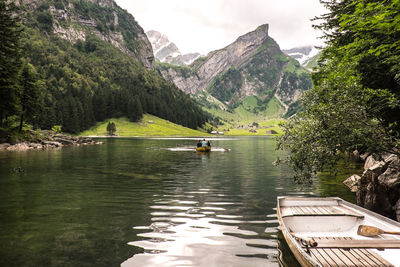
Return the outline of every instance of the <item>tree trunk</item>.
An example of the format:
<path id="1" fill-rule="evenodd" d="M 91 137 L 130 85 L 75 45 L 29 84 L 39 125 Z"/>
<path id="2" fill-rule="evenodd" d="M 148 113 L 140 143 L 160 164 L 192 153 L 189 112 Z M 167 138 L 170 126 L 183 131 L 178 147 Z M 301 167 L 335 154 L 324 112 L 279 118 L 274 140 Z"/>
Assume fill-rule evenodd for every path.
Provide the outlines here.
<path id="1" fill-rule="evenodd" d="M 20 134 L 22 131 L 23 121 L 24 117 L 25 107 L 23 107 L 20 119 L 19 132 Z"/>

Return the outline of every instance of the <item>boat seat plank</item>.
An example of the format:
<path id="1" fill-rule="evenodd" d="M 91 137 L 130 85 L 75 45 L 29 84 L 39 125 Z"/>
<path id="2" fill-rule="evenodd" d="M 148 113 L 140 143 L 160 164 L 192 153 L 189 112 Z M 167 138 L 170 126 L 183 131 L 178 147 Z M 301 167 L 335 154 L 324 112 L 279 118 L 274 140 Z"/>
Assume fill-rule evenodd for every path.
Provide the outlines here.
<path id="1" fill-rule="evenodd" d="M 291 207 L 282 207 L 281 210 L 281 216 L 283 217 L 296 216 L 350 216 L 360 218 L 364 218 L 364 216 L 362 215 L 349 210 L 338 209 L 334 207 L 324 206 L 293 206 Z"/>
<path id="2" fill-rule="evenodd" d="M 348 250 L 338 249 L 344 256 L 342 257 L 345 257 L 352 263 L 348 265 L 351 266 L 368 266 L 370 265 L 366 265 L 361 261 L 360 260 L 360 256 L 357 255 L 359 254 L 354 255 L 354 253 L 352 251 Z"/>
<path id="3" fill-rule="evenodd" d="M 337 256 L 337 254 L 331 249 L 324 249 L 323 251 L 329 256 L 336 265 L 337 266 L 342 267 L 346 267 L 347 265 L 343 262 L 341 258 Z"/>
<path id="4" fill-rule="evenodd" d="M 377 240 L 342 240 L 326 239 L 322 239 L 320 240 L 316 240 L 318 243 L 318 247 L 321 248 L 366 248 L 383 249 L 387 248 L 396 249 L 400 249 L 400 239 L 398 240 L 381 239 Z"/>
<path id="5" fill-rule="evenodd" d="M 350 254 L 345 252 L 341 249 L 331 249 L 332 252 L 343 262 L 344 266 L 356 266 L 357 261 L 353 259 L 353 261 L 349 256 L 348 258 L 347 254 Z"/>
<path id="6" fill-rule="evenodd" d="M 376 253 L 369 249 L 361 248 L 346 248 L 342 246 L 340 247 L 321 247 L 320 244 L 327 243 L 329 242 L 339 244 L 343 244 L 351 242 L 355 242 L 360 243 L 360 241 L 372 241 L 370 240 L 355 240 L 350 237 L 315 237 L 314 240 L 318 242 L 318 246 L 313 248 L 309 248 L 310 254 L 320 265 L 325 267 L 336 266 L 356 267 L 360 266 L 367 267 L 379 267 L 383 266 L 388 267 L 393 267 L 393 265 L 388 262 Z M 375 241 L 384 241 L 382 240 L 372 240 Z"/>
<path id="7" fill-rule="evenodd" d="M 365 249 L 353 249 L 347 250 L 341 249 L 313 248 L 309 250 L 311 255 L 320 265 L 329 267 L 333 266 L 360 267 L 393 267 L 393 265 L 388 262 L 377 254 L 372 251 Z"/>
<path id="8" fill-rule="evenodd" d="M 379 263 L 379 261 L 372 261 L 370 257 L 366 254 L 368 254 L 368 251 L 364 249 L 352 249 L 353 253 L 358 255 L 363 262 L 365 262 L 365 264 L 369 264 L 366 266 L 370 266 L 373 267 L 377 266 L 382 267 L 387 265 L 383 263 Z M 386 261 L 382 258 L 379 258 L 383 261 Z"/>
<path id="9" fill-rule="evenodd" d="M 360 253 L 362 250 L 363 255 L 364 255 L 369 258 L 374 265 L 373 266 L 391 267 L 393 266 L 393 265 L 380 256 L 374 252 L 368 249 L 357 249 Z"/>
<path id="10" fill-rule="evenodd" d="M 319 254 L 319 259 L 322 264 L 322 266 L 326 267 L 337 266 L 338 266 L 338 264 L 334 262 L 332 258 L 327 254 L 325 249 L 312 249 L 312 255 Z"/>
<path id="11" fill-rule="evenodd" d="M 320 254 L 321 249 L 311 249 L 310 252 L 311 255 L 320 265 L 325 267 L 326 266 L 332 266 L 329 263 L 321 253 Z"/>

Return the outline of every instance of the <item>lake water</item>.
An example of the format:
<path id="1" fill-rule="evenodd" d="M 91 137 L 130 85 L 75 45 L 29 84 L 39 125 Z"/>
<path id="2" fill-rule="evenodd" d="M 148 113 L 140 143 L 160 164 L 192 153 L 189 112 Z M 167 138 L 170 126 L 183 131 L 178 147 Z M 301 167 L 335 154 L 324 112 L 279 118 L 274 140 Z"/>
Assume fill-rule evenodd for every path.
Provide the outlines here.
<path id="1" fill-rule="evenodd" d="M 357 166 L 344 167 L 337 178 L 325 173 L 311 185 L 294 185 L 291 171 L 285 166 L 274 167 L 272 163 L 277 157 L 274 138 L 246 137 L 211 139 L 214 151 L 210 153 L 196 153 L 194 149 L 195 139 L 143 139 L 127 138 L 102 140 L 106 144 L 99 146 L 71 147 L 58 150 L 34 151 L 19 153 L 0 153 L 0 266 L 208 266 L 297 266 L 279 231 L 276 215 L 276 197 L 280 195 L 338 196 L 354 203 L 354 196 L 342 183 L 343 177 L 356 171 Z M 21 167 L 23 172 L 13 173 L 15 167 Z"/>

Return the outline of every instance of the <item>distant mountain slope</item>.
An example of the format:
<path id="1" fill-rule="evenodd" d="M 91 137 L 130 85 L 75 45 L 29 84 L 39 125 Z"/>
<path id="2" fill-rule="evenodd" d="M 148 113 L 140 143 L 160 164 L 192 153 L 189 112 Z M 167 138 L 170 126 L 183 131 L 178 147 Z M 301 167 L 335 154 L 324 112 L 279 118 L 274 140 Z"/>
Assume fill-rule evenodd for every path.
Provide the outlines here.
<path id="1" fill-rule="evenodd" d="M 208 107 L 212 106 L 227 110 L 231 110 L 243 105 L 244 101 L 250 97 L 255 97 L 256 101 L 251 112 L 259 114 L 267 114 L 277 117 L 282 116 L 297 99 L 301 93 L 311 88 L 312 84 L 307 71 L 299 65 L 297 61 L 285 55 L 273 39 L 268 36 L 268 25 L 262 25 L 255 30 L 239 37 L 235 42 L 222 49 L 211 52 L 205 57 L 201 57 L 187 67 L 179 67 L 168 64 L 158 64 L 160 71 L 164 77 L 172 81 L 184 91 L 193 95 L 203 106 Z M 271 110 L 275 110 L 275 114 L 271 114 Z M 267 108 L 274 104 L 274 108 Z"/>
<path id="2" fill-rule="evenodd" d="M 294 58 L 299 61 L 300 64 L 308 69 L 311 69 L 316 66 L 316 59 L 319 57 L 320 49 L 318 49 L 313 46 L 304 46 L 302 47 L 298 47 L 290 49 L 284 50 L 281 51 L 285 53 L 285 54 Z"/>
<path id="3" fill-rule="evenodd" d="M 154 58 L 151 46 L 143 30 L 133 17 L 133 16 L 122 9 L 112 0 L 25 0 L 15 0 L 13 1 L 27 14 L 33 15 L 27 17 L 27 22 L 32 26 L 38 26 L 44 32 L 55 34 L 60 38 L 68 41 L 72 43 L 79 41 L 84 41 L 88 35 L 94 35 L 102 40 L 107 42 L 140 61 L 148 68 L 154 67 Z"/>
<path id="4" fill-rule="evenodd" d="M 188 65 L 201 56 L 199 53 L 191 53 L 182 55 L 178 48 L 174 43 L 170 42 L 167 36 L 157 31 L 151 30 L 146 33 L 153 48 L 154 54 L 157 59 L 162 62 L 168 63 L 180 66 Z"/>
<path id="5" fill-rule="evenodd" d="M 14 0 L 18 7 L 19 16 L 25 25 L 25 48 L 26 60 L 33 64 L 42 83 L 43 110 L 35 120 L 31 122 L 36 128 L 49 129 L 55 125 L 62 125 L 63 131 L 77 133 L 91 126 L 96 122 L 112 117 L 126 116 L 132 121 L 138 121 L 144 113 L 150 113 L 179 124 L 193 128 L 201 126 L 206 120 L 206 116 L 199 106 L 185 94 L 152 69 L 155 65 L 151 46 L 143 30 L 130 14 L 116 5 L 113 0 Z"/>

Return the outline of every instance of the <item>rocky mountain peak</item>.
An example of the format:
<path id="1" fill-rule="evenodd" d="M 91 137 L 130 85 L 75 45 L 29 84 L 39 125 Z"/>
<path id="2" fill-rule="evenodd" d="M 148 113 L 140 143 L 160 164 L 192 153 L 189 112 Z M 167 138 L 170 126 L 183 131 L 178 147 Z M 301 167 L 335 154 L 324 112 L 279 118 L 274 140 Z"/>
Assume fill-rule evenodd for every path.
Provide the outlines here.
<path id="1" fill-rule="evenodd" d="M 154 30 L 149 30 L 146 34 L 152 46 L 154 53 L 155 57 L 161 62 L 181 66 L 188 65 L 190 64 L 199 57 L 200 57 L 200 53 L 191 53 L 182 55 L 182 54 L 178 48 L 175 43 L 171 42 L 166 35 Z"/>
<path id="2" fill-rule="evenodd" d="M 191 67 L 196 69 L 197 75 L 184 79 L 179 78 L 174 80 L 172 77 L 180 77 L 175 75 L 174 71 L 172 69 L 168 74 L 164 73 L 165 77 L 172 79 L 179 88 L 181 88 L 187 92 L 193 94 L 205 89 L 212 81 L 215 77 L 233 67 L 236 68 L 243 64 L 257 52 L 257 51 L 268 38 L 268 25 L 265 24 L 260 26 L 255 30 L 241 36 L 233 43 L 222 49 L 210 52 L 207 56 L 206 60 L 198 60 L 193 63 Z"/>
<path id="3" fill-rule="evenodd" d="M 185 92 L 196 96 L 200 95 L 214 97 L 218 106 L 225 105 L 229 108 L 235 108 L 248 98 L 255 97 L 259 110 L 266 112 L 266 103 L 275 107 L 279 116 L 291 110 L 291 106 L 302 92 L 311 88 L 312 84 L 306 70 L 300 66 L 298 62 L 283 53 L 276 42 L 268 35 L 269 25 L 265 24 L 239 37 L 231 44 L 221 49 L 211 52 L 205 57 L 199 58 L 186 68 L 181 68 L 160 64 L 159 68 L 164 78 L 172 81 Z M 201 97 L 205 102 L 209 101 L 207 97 Z M 205 107 L 210 105 L 204 102 Z"/>

